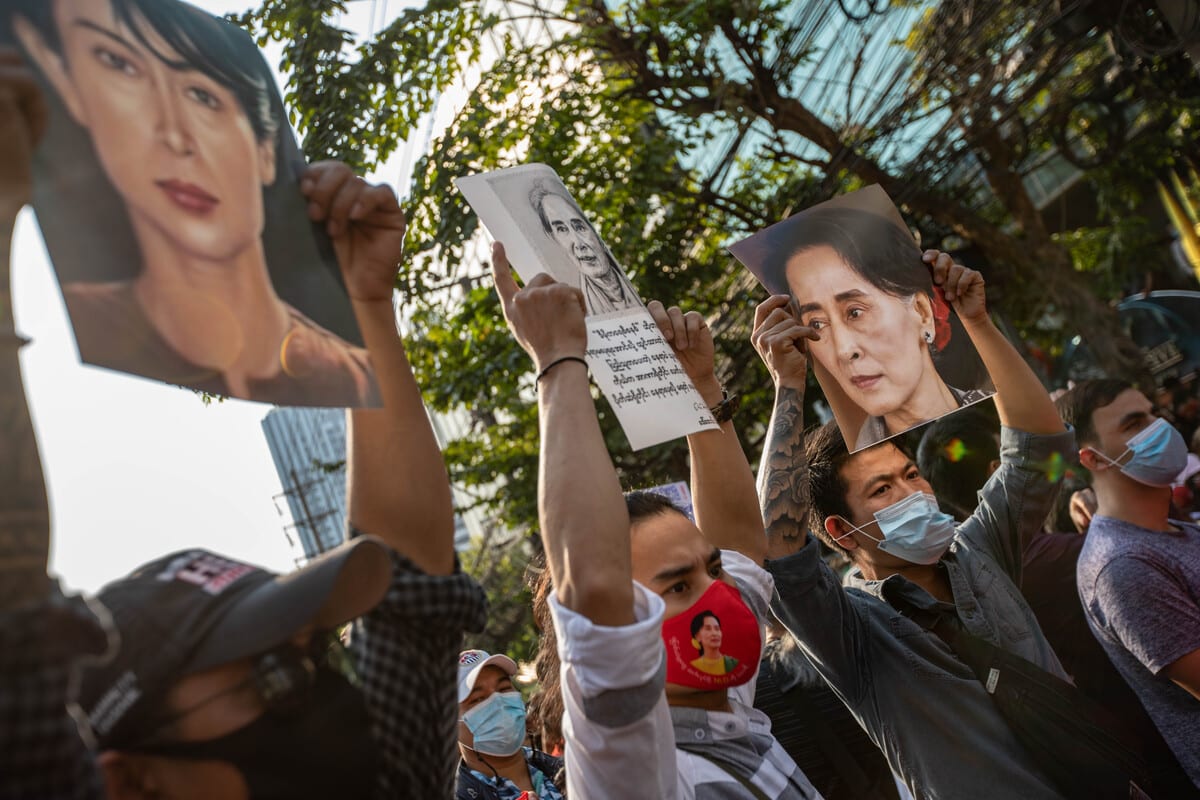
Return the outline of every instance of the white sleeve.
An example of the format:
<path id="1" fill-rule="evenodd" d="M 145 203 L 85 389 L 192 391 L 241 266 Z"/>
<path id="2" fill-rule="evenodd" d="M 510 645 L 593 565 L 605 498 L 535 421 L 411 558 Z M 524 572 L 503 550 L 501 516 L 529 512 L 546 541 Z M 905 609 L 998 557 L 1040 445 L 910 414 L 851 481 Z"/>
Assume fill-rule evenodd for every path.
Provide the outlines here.
<path id="1" fill-rule="evenodd" d="M 634 624 L 617 627 L 598 626 L 585 617 L 560 605 L 551 593 L 549 603 L 557 635 L 564 706 L 563 726 L 568 793 L 574 800 L 603 799 L 638 796 L 676 800 L 678 775 L 673 729 L 665 695 L 665 651 L 660 634 L 665 608 L 661 598 L 634 582 Z"/>
<path id="2" fill-rule="evenodd" d="M 736 551 L 730 550 L 721 550 L 722 565 L 727 574 L 733 577 L 746 603 L 759 622 L 760 639 L 765 647 L 766 638 L 765 631 L 768 611 L 774 590 L 774 579 L 772 575 L 752 560 Z M 753 707 L 759 669 L 755 669 L 754 675 L 747 683 L 729 689 L 729 697 L 748 707 Z"/>

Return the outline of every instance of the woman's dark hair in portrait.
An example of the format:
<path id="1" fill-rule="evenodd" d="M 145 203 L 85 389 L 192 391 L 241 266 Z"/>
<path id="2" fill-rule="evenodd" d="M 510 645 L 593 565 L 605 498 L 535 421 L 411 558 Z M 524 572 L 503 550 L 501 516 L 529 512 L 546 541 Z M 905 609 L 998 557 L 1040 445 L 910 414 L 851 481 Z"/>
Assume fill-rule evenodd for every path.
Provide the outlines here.
<path id="1" fill-rule="evenodd" d="M 762 282 L 772 294 L 792 294 L 787 279 L 787 264 L 797 254 L 821 246 L 829 246 L 853 272 L 881 291 L 900 299 L 924 293 L 939 316 L 938 346 L 930 348 L 938 370 L 948 384 L 959 387 L 982 387 L 989 381 L 981 361 L 971 346 L 957 317 L 934 292 L 930 268 L 922 259 L 922 252 L 910 231 L 884 216 L 870 211 L 842 206 L 813 208 L 802 213 L 803 220 L 791 225 L 776 225 L 762 232 L 763 239 L 756 243 L 756 250 L 762 254 Z"/>
<path id="2" fill-rule="evenodd" d="M 777 225 L 764 231 L 760 247 L 765 253 L 762 270 L 765 284 L 772 293 L 787 294 L 789 289 L 786 271 L 788 262 L 798 253 L 821 246 L 829 246 L 857 274 L 880 290 L 897 297 L 908 297 L 922 292 L 933 300 L 932 280 L 929 269 L 921 259 L 921 253 L 910 232 L 888 219 L 872 212 L 846 207 L 813 208 L 802 213 L 802 219 L 790 225 Z"/>
<path id="3" fill-rule="evenodd" d="M 233 35 L 238 29 L 209 14 L 185 4 L 160 0 L 110 0 L 115 22 L 122 23 L 134 33 L 140 43 L 172 69 L 195 69 L 233 92 L 260 142 L 274 139 L 278 134 L 282 108 L 277 104 L 272 74 L 248 36 Z M 38 29 L 47 44 L 62 55 L 62 42 L 54 17 L 54 0 L 20 0 L 16 12 Z M 147 35 L 146 25 L 178 54 L 180 58 L 169 58 L 152 46 Z"/>
<path id="4" fill-rule="evenodd" d="M 310 238 L 295 235 L 295 220 L 307 219 L 306 204 L 296 184 L 307 163 L 286 126 L 286 113 L 270 68 L 250 35 L 233 24 L 177 0 L 110 0 L 114 22 L 126 25 L 143 45 L 171 69 L 199 71 L 233 93 L 259 142 L 275 144 L 275 182 L 263 188 L 265 221 L 262 239 L 272 283 L 283 300 L 300 309 L 316 323 L 358 345 L 361 341 L 349 304 L 328 303 L 329 284 L 323 276 L 296 269 L 296 265 L 322 260 L 336 284 L 345 287 L 331 244 L 318 235 L 315 248 Z M 129 280 L 137 276 L 142 260 L 124 203 L 101 168 L 87 131 L 73 122 L 54 91 L 46 92 L 53 123 L 38 152 L 54 153 L 53 174 L 71 176 L 70 186 L 35 186 L 34 203 L 60 282 Z M 63 43 L 55 17 L 55 0 L 10 0 L 0 15 L 0 42 L 13 42 L 13 18 L 22 17 L 36 29 L 48 46 L 62 55 Z M 179 55 L 170 57 L 150 45 L 151 31 Z"/>
<path id="5" fill-rule="evenodd" d="M 696 615 L 692 620 L 690 626 L 691 635 L 694 641 L 703 627 L 705 619 L 712 618 L 717 622 L 718 628 L 721 624 L 718 616 L 710 610 L 705 610 Z M 698 653 L 702 656 L 704 653 L 704 648 L 702 644 L 697 644 Z"/>

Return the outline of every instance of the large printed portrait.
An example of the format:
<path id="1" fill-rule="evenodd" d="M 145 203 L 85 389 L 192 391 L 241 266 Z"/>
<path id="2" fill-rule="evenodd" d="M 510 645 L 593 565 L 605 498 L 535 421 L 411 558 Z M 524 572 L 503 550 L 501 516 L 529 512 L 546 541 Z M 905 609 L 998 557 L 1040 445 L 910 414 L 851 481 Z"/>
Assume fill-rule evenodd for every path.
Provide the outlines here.
<path id="1" fill-rule="evenodd" d="M 883 189 L 872 186 L 813 207 L 729 247 L 772 294 L 789 294 L 801 322 L 820 332 L 820 341 L 807 342 L 809 360 L 851 453 L 857 451 L 989 397 L 994 392 L 977 353 L 941 292 L 932 282 L 931 273 L 914 238 Z"/>
<path id="2" fill-rule="evenodd" d="M 50 128 L 35 157 L 35 209 L 64 297 L 83 362 L 218 394 L 289 405 L 353 406 L 378 404 L 378 392 L 329 241 L 310 223 L 299 184 L 304 167 L 271 72 L 249 35 L 235 26 L 177 0 L 10 0 L 0 13 L 0 43 L 16 44 L 40 75 L 50 104 Z"/>

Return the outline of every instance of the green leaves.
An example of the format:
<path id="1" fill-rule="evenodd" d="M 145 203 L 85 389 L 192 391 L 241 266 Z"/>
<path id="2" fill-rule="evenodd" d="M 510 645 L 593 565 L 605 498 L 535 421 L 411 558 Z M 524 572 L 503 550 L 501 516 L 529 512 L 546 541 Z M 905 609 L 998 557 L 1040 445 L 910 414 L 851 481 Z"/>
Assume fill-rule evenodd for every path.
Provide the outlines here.
<path id="1" fill-rule="evenodd" d="M 309 160 L 340 159 L 363 171 L 382 163 L 412 133 L 423 116 L 431 111 L 440 94 L 480 57 L 480 36 L 496 23 L 495 16 L 484 14 L 479 3 L 431 0 L 425 6 L 406 9 L 370 41 L 356 43 L 350 33 L 333 22 L 346 12 L 346 0 L 266 0 L 260 8 L 233 18 L 256 35 L 260 45 L 273 40 L 285 44 L 281 69 L 289 77 L 285 100 L 291 111 L 293 124 L 304 134 L 304 151 Z"/>
<path id="2" fill-rule="evenodd" d="M 937 3 L 909 0 L 852 20 L 837 1 L 568 0 L 552 12 L 529 0 L 488 6 L 479 0 L 431 0 L 407 9 L 369 41 L 357 42 L 336 24 L 347 4 L 333 0 L 269 0 L 239 20 L 264 40 L 283 42 L 288 94 L 309 158 L 341 158 L 363 169 L 376 165 L 414 132 L 449 87 L 464 85 L 454 116 L 415 167 L 409 202 L 408 257 L 397 280 L 410 314 L 409 356 L 431 407 L 467 414 L 468 433 L 445 450 L 452 477 L 486 512 L 515 529 L 536 524 L 537 423 L 528 360 L 508 335 L 491 284 L 478 222 L 453 184 L 456 177 L 538 160 L 556 168 L 643 295 L 706 313 L 717 337 L 719 377 L 745 400 L 737 423 L 753 456 L 769 416 L 772 388 L 748 341 L 754 306 L 765 295 L 723 249 L 728 243 L 828 197 L 871 183 L 882 183 L 929 246 L 953 240 L 986 275 L 1003 314 L 1046 347 L 1076 331 L 1101 344 L 1118 329 L 1105 303 L 1154 246 L 1142 207 L 1148 181 L 1190 150 L 1199 111 L 1194 75 L 1173 57 L 1113 60 L 1108 41 L 1096 33 L 1062 36 L 1055 4 Z M 1027 182 L 1035 167 L 1052 157 L 1060 130 L 1064 108 L 1098 92 L 1139 100 L 1131 126 L 1139 131 L 1116 158 L 1083 176 L 1099 205 L 1094 215 L 1062 229 L 1034 203 Z M 682 441 L 631 454 L 605 402 L 597 400 L 602 427 L 627 488 L 685 478 L 688 466 Z M 1049 306 L 1066 315 L 1066 330 L 1044 331 L 1036 326 Z M 1122 364 L 1119 348 L 1109 347 L 1110 364 Z"/>

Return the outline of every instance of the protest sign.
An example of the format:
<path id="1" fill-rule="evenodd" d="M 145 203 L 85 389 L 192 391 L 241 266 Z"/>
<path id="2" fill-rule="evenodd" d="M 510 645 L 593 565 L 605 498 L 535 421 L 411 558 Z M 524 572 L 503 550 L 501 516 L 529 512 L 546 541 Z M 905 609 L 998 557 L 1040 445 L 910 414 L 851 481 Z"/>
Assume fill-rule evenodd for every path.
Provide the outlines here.
<path id="1" fill-rule="evenodd" d="M 922 253 L 895 206 L 879 186 L 871 186 L 812 207 L 731 246 L 731 251 L 772 294 L 788 294 L 801 322 L 818 330 L 821 340 L 806 342 L 811 364 L 850 451 L 855 452 L 984 399 L 994 393 L 979 356 L 940 290 L 933 287 L 930 268 L 922 259 Z"/>
<path id="2" fill-rule="evenodd" d="M 665 497 L 690 520 L 695 522 L 695 517 L 693 500 L 688 482 L 683 481 L 678 481 L 651 487 L 645 491 Z"/>
<path id="3" fill-rule="evenodd" d="M 178 0 L 137 0 L 118 4 L 91 0 L 12 0 L 0 14 L 0 45 L 16 46 L 33 65 L 45 89 L 50 112 L 49 128 L 34 157 L 34 206 L 84 362 L 216 394 L 289 405 L 347 406 L 378 405 L 378 391 L 329 240 L 309 219 L 299 182 L 305 168 L 271 71 L 249 35 L 236 26 Z"/>
<path id="4" fill-rule="evenodd" d="M 456 184 L 495 239 L 503 242 L 512 265 L 526 279 L 543 272 L 559 281 L 581 288 L 587 308 L 588 345 L 587 360 L 595 381 L 609 401 L 633 449 L 639 449 L 702 430 L 720 428 L 622 270 L 554 171 L 545 164 L 533 164 L 457 179 Z"/>

